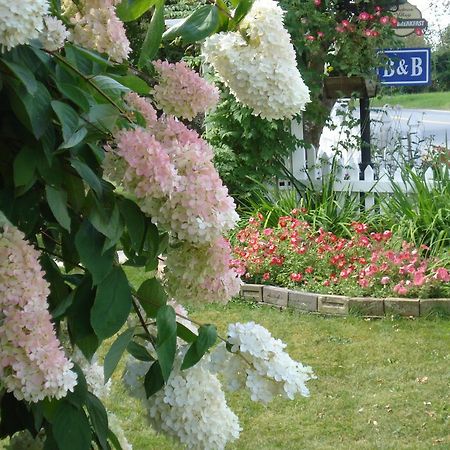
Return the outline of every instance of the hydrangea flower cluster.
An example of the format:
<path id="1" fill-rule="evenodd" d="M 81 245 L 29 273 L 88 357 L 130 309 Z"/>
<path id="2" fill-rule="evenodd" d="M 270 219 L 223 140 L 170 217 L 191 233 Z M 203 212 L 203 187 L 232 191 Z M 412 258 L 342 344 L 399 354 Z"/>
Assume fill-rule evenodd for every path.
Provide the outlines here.
<path id="1" fill-rule="evenodd" d="M 309 391 L 305 383 L 315 377 L 311 368 L 293 360 L 284 350 L 287 345 L 280 340 L 275 339 L 267 329 L 253 322 L 229 324 L 228 331 L 228 342 L 231 347 L 231 354 L 226 348 L 225 344 L 221 344 L 216 348 L 211 356 L 211 366 L 214 372 L 221 372 L 227 380 L 229 389 L 234 390 L 245 386 L 250 390 L 252 400 L 267 403 L 277 396 L 293 399 L 298 392 L 303 396 L 309 396 Z M 239 353 L 245 358 L 240 358 L 232 353 Z"/>
<path id="2" fill-rule="evenodd" d="M 117 16 L 114 5 L 118 2 L 111 0 L 86 0 L 82 8 L 82 13 L 78 12 L 70 19 L 74 26 L 71 36 L 71 40 L 76 44 L 86 48 L 95 50 L 101 53 L 105 53 L 113 60 L 120 63 L 127 59 L 131 49 L 123 24 Z"/>
<path id="3" fill-rule="evenodd" d="M 182 371 L 180 366 L 188 347 L 183 347 L 178 353 L 170 376 L 164 388 L 146 400 L 143 384 L 143 378 L 151 363 L 140 362 L 132 358 L 127 365 L 124 380 L 132 395 L 142 399 L 147 409 L 150 422 L 155 429 L 177 440 L 190 449 L 220 450 L 224 449 L 227 443 L 237 439 L 241 430 L 237 417 L 228 406 L 219 380 L 209 369 L 208 356 L 204 358 L 192 368 Z"/>
<path id="4" fill-rule="evenodd" d="M 143 212 L 150 215 L 155 222 L 170 230 L 176 238 L 196 244 L 203 244 L 212 242 L 225 232 L 233 228 L 238 218 L 233 200 L 228 193 L 212 163 L 212 151 L 196 132 L 188 129 L 185 125 L 170 117 L 160 117 L 153 127 L 148 125 L 146 129 L 122 130 L 116 134 L 115 148 L 107 147 L 108 152 L 103 165 L 106 173 L 114 183 L 121 184 L 130 192 L 137 197 L 137 202 Z M 137 99 L 133 97 L 134 104 L 138 106 L 148 123 L 152 123 L 153 119 L 152 111 L 146 103 L 137 105 Z"/>
<path id="5" fill-rule="evenodd" d="M 253 113 L 269 120 L 276 119 L 291 118 L 300 112 L 310 100 L 309 91 L 297 69 L 295 51 L 290 39 L 290 35 L 283 26 L 283 11 L 274 0 L 256 0 L 249 12 L 240 24 L 239 31 L 214 34 L 206 39 L 202 51 L 207 62 L 211 64 L 238 101 L 250 107 Z"/>
<path id="6" fill-rule="evenodd" d="M 39 39 L 42 44 L 43 48 L 48 51 L 56 51 L 63 47 L 66 40 L 70 34 L 69 32 L 61 20 L 51 16 L 45 16 L 43 20 L 44 20 L 44 27 L 43 31 L 39 35 Z"/>
<path id="7" fill-rule="evenodd" d="M 104 381 L 104 373 L 103 366 L 98 363 L 97 355 L 94 355 L 91 361 L 88 361 L 81 351 L 76 347 L 72 355 L 71 359 L 80 366 L 84 374 L 89 391 L 100 399 L 106 399 L 111 391 L 111 379 L 106 384 Z"/>
<path id="8" fill-rule="evenodd" d="M 167 283 L 167 289 L 170 295 L 182 302 L 186 301 L 207 302 L 226 302 L 232 297 L 238 294 L 241 282 L 237 272 L 230 268 L 231 248 L 227 240 L 220 238 L 208 245 L 194 247 L 186 243 L 170 247 L 167 254 L 165 275 Z"/>
<path id="9" fill-rule="evenodd" d="M 209 83 L 192 70 L 183 62 L 178 62 L 174 64 L 160 60 L 153 63 L 154 66 L 159 75 L 159 82 L 154 88 L 153 94 L 155 102 L 159 108 L 163 109 L 166 113 L 189 120 L 191 120 L 201 112 L 205 112 L 215 106 L 219 99 L 219 92 L 217 88 Z"/>
<path id="10" fill-rule="evenodd" d="M 24 240 L 24 234 L 13 226 L 5 225 L 0 233 L 0 379 L 7 391 L 12 392 L 17 399 L 32 402 L 36 402 L 48 397 L 62 398 L 75 387 L 77 378 L 76 373 L 70 370 L 74 365 L 65 355 L 56 336 L 51 320 L 46 299 L 50 292 L 42 270 L 38 262 L 39 254 L 33 247 Z"/>
<path id="11" fill-rule="evenodd" d="M 47 0 L 24 0 L 20 1 L 0 0 L 0 51 L 3 52 L 21 44 L 27 44 L 33 39 L 37 38 L 39 34 L 42 30 L 44 25 L 43 18 L 48 12 L 48 4 Z"/>

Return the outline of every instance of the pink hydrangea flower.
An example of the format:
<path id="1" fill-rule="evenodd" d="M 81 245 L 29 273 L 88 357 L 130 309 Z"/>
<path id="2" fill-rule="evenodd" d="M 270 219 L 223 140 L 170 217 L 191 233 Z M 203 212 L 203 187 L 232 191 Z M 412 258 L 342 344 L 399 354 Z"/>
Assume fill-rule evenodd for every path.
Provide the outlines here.
<path id="1" fill-rule="evenodd" d="M 189 120 L 191 120 L 201 112 L 205 112 L 215 106 L 219 99 L 219 92 L 217 88 L 198 75 L 195 71 L 191 70 L 184 62 L 180 62 L 173 64 L 166 61 L 156 61 L 153 64 L 159 75 L 159 82 L 154 88 L 153 94 L 155 101 L 159 108 L 163 109 L 165 113 Z"/>
<path id="2" fill-rule="evenodd" d="M 124 25 L 117 16 L 112 2 L 105 2 L 101 5 L 91 1 L 86 3 L 82 13 L 78 12 L 71 20 L 73 27 L 71 36 L 71 40 L 76 44 L 86 48 L 95 50 L 101 53 L 105 53 L 113 60 L 120 63 L 127 59 L 131 49 L 130 44 L 126 35 Z"/>
<path id="3" fill-rule="evenodd" d="M 226 302 L 233 296 L 238 294 L 241 282 L 236 270 L 230 267 L 232 259 L 230 246 L 227 240 L 221 237 L 208 245 L 196 246 L 186 242 L 169 248 L 167 255 L 165 274 L 167 282 L 167 289 L 170 295 L 178 301 L 211 302 Z"/>
<path id="4" fill-rule="evenodd" d="M 151 128 L 156 124 L 157 120 L 157 115 L 156 111 L 150 101 L 145 98 L 141 97 L 137 94 L 133 92 L 128 92 L 124 97 L 124 99 L 130 108 L 134 109 L 142 115 L 146 123 L 147 127 Z"/>
<path id="5" fill-rule="evenodd" d="M 71 370 L 73 364 L 65 355 L 56 336 L 48 309 L 47 298 L 50 292 L 42 270 L 38 262 L 39 254 L 24 238 L 24 234 L 12 226 L 5 226 L 0 234 L 0 380 L 4 387 L 18 399 L 30 402 L 36 402 L 48 397 L 62 398 L 76 386 L 77 374 Z"/>
<path id="6" fill-rule="evenodd" d="M 223 184 L 212 162 L 213 152 L 207 144 L 197 133 L 171 117 L 161 117 L 153 127 L 148 130 L 140 128 L 133 130 L 122 130 L 116 134 L 115 148 L 107 147 L 107 155 L 103 163 L 106 174 L 113 181 L 123 186 L 137 198 L 137 202 L 142 211 L 151 216 L 154 221 L 171 232 L 177 239 L 199 244 L 210 243 L 226 232 L 233 228 L 238 219 L 233 198 L 228 195 L 228 190 Z"/>

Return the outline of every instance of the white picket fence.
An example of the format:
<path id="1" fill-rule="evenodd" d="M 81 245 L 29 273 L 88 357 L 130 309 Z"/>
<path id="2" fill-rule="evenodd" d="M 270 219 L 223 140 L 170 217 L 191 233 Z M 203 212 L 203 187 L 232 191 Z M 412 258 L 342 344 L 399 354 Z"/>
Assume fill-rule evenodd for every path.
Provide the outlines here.
<path id="1" fill-rule="evenodd" d="M 376 170 L 368 165 L 361 178 L 359 164 L 353 159 L 345 161 L 341 158 L 334 156 L 334 162 L 332 157 L 323 154 L 319 159 L 315 154 L 313 150 L 300 147 L 293 152 L 292 156 L 285 161 L 286 166 L 295 179 L 307 186 L 313 185 L 316 190 L 321 190 L 323 182 L 332 177 L 334 191 L 344 193 L 359 195 L 366 210 L 371 209 L 376 203 L 376 197 L 381 194 L 388 195 L 394 192 L 393 183 L 405 193 L 413 193 L 413 187 L 402 178 L 402 168 L 398 166 L 393 174 L 389 174 L 387 168 L 380 165 Z M 433 169 L 429 168 L 423 173 L 424 180 L 430 188 L 434 185 Z M 278 188 L 282 190 L 293 188 L 292 182 L 288 179 L 278 180 Z M 292 131 L 298 138 L 302 138 L 302 129 L 300 124 L 292 121 Z M 414 167 L 411 171 L 418 171 Z"/>

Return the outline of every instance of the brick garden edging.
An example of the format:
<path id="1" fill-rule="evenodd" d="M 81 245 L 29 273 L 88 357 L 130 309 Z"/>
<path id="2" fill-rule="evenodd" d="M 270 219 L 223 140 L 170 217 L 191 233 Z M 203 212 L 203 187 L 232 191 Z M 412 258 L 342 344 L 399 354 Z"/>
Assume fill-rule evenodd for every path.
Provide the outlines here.
<path id="1" fill-rule="evenodd" d="M 273 286 L 253 284 L 242 284 L 240 292 L 241 297 L 253 300 L 261 304 L 269 305 L 284 308 L 288 307 L 303 312 L 315 312 L 323 314 L 340 315 L 348 315 L 351 311 L 365 316 L 378 317 L 394 314 L 409 317 L 427 316 L 432 311 L 438 309 L 450 315 L 450 298 L 423 299 L 411 298 L 390 298 L 350 297 L 344 296 L 312 293 L 292 290 Z"/>

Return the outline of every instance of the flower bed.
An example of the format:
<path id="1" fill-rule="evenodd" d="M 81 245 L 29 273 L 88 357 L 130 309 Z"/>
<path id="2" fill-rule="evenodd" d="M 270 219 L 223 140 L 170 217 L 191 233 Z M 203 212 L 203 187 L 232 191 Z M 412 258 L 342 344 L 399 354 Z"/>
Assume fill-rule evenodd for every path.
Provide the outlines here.
<path id="1" fill-rule="evenodd" d="M 353 297 L 400 298 L 437 298 L 450 297 L 450 273 L 439 259 L 425 257 L 426 247 L 416 248 L 410 243 L 399 241 L 389 230 L 379 233 L 369 232 L 367 224 L 353 222 L 349 230 L 349 237 L 339 237 L 320 228 L 316 230 L 301 217 L 303 211 L 293 210 L 289 216 L 280 217 L 277 228 L 265 228 L 263 215 L 250 218 L 247 226 L 238 232 L 233 241 L 235 259 L 233 263 L 246 282 L 280 286 L 329 295 L 341 295 Z"/>

